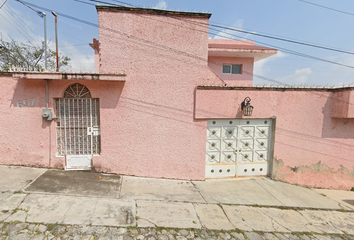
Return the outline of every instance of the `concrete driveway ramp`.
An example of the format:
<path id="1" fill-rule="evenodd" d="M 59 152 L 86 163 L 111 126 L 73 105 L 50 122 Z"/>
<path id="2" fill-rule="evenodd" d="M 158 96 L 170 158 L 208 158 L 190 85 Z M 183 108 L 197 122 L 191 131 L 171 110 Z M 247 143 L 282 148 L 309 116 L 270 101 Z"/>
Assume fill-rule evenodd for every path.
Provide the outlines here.
<path id="1" fill-rule="evenodd" d="M 112 174 L 105 174 L 86 171 L 71 171 L 53 170 L 49 170 L 46 172 L 24 189 L 25 192 L 32 192 L 62 194 L 70 195 L 87 196 L 95 196 L 114 197 L 118 199 L 121 185 L 121 176 Z"/>

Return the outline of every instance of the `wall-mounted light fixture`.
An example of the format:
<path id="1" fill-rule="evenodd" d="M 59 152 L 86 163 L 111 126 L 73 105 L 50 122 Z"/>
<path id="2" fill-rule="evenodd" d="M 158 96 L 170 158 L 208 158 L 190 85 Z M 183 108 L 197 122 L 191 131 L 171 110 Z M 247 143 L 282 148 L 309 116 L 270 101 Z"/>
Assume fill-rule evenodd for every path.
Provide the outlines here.
<path id="1" fill-rule="evenodd" d="M 250 104 L 251 99 L 250 97 L 246 97 L 242 103 L 241 104 L 241 109 L 243 113 L 244 116 L 251 116 L 252 114 L 253 108 L 255 108 L 251 105 Z"/>

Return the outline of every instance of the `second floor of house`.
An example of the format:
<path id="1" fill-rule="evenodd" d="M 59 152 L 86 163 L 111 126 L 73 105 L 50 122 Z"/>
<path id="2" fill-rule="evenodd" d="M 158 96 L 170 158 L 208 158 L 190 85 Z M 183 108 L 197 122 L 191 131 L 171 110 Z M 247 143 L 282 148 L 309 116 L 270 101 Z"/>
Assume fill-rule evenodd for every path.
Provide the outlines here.
<path id="1" fill-rule="evenodd" d="M 127 73 L 127 79 L 140 79 L 141 84 L 145 80 L 151 82 L 175 84 L 191 81 L 200 84 L 207 83 L 229 85 L 252 83 L 254 62 L 276 54 L 278 50 L 255 45 L 254 41 L 241 40 L 209 39 L 209 19 L 211 14 L 207 13 L 185 12 L 154 9 L 125 7 L 97 6 L 99 25 L 99 40 L 94 39 L 91 46 L 95 51 L 95 68 L 97 73 Z"/>

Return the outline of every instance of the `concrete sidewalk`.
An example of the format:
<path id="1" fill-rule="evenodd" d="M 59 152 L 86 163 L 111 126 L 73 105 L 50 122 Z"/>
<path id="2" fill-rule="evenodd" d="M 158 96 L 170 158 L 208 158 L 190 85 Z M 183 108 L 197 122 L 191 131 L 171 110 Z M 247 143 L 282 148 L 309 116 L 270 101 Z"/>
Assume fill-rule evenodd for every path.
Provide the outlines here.
<path id="1" fill-rule="evenodd" d="M 0 222 L 7 223 L 14 222 L 98 226 L 152 228 L 159 227 L 185 229 L 213 229 L 218 230 L 275 233 L 315 233 L 325 239 L 326 234 L 337 234 L 349 237 L 354 234 L 354 192 L 333 190 L 318 190 L 296 186 L 263 178 L 201 181 L 188 181 L 145 178 L 88 172 L 79 172 L 8 166 L 0 166 Z"/>

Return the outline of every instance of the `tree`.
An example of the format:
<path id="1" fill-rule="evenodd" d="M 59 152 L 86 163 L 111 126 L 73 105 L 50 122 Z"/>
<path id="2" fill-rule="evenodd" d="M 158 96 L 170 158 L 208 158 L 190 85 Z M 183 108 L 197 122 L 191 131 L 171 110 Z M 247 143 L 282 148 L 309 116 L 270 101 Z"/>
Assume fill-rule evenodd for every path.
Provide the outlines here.
<path id="1" fill-rule="evenodd" d="M 29 71 L 45 71 L 45 60 L 44 47 L 31 44 L 24 43 L 20 43 L 13 40 L 9 42 L 0 39 L 0 71 L 9 71 L 11 67 L 23 68 Z M 56 71 L 56 52 L 48 48 L 47 49 L 47 71 Z M 71 59 L 67 56 L 59 55 L 59 66 L 61 70 L 61 67 L 67 68 L 70 67 L 69 63 Z"/>

